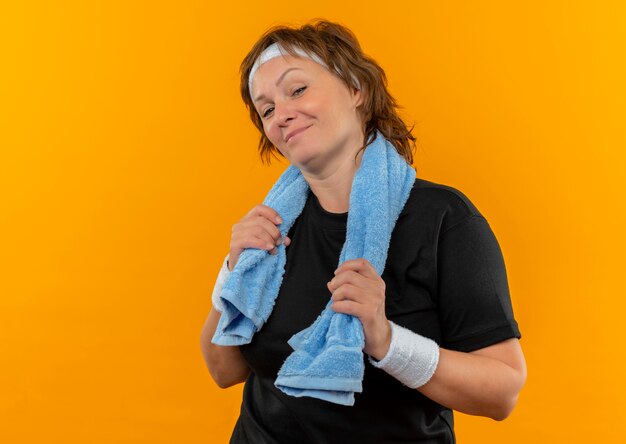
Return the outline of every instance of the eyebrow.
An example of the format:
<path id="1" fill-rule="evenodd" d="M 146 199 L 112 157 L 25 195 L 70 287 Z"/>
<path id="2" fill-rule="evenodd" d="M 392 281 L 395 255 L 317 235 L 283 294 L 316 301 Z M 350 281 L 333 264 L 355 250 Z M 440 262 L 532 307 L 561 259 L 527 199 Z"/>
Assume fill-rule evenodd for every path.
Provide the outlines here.
<path id="1" fill-rule="evenodd" d="M 278 86 L 282 81 L 286 74 L 294 70 L 298 70 L 301 68 L 296 67 L 292 67 L 283 72 L 278 78 L 274 86 Z M 263 95 L 260 95 L 254 99 L 254 103 L 267 98 Z"/>

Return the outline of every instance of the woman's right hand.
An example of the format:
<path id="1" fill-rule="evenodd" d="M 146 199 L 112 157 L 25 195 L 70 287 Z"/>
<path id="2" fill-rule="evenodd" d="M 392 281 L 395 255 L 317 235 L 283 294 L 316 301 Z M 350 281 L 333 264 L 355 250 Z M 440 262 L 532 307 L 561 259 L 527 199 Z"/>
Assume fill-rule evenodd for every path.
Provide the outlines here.
<path id="1" fill-rule="evenodd" d="M 254 207 L 238 222 L 233 225 L 231 239 L 228 266 L 229 270 L 232 271 L 239 258 L 243 250 L 247 248 L 253 248 L 269 250 L 270 254 L 278 254 L 277 246 L 282 242 L 280 231 L 277 226 L 283 223 L 278 213 L 272 208 L 263 204 L 259 204 Z M 290 243 L 289 236 L 285 236 L 284 242 L 287 247 Z"/>

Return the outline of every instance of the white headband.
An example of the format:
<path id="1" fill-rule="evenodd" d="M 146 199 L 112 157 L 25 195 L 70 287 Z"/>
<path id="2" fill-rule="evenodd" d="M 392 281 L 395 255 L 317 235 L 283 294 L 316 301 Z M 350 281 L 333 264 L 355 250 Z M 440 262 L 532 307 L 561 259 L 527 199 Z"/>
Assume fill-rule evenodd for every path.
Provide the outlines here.
<path id="1" fill-rule="evenodd" d="M 261 65 L 276 57 L 289 55 L 289 53 L 281 46 L 277 43 L 274 43 L 267 47 L 258 57 L 252 67 L 249 76 L 249 91 L 252 95 L 252 82 L 255 74 Z M 329 68 L 322 59 L 314 53 L 309 53 L 294 45 L 293 49 L 298 55 L 304 58 L 308 58 L 323 66 L 327 69 Z M 358 86 L 356 87 L 360 89 L 360 85 L 356 78 L 352 75 L 354 83 Z"/>

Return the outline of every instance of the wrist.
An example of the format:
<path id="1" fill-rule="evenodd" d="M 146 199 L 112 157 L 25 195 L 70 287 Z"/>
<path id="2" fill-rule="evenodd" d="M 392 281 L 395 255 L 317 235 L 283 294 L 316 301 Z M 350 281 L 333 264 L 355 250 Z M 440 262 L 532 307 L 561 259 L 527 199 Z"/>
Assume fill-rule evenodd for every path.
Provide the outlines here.
<path id="1" fill-rule="evenodd" d="M 212 296 L 212 303 L 215 309 L 219 312 L 223 312 L 224 308 L 223 302 L 221 300 L 220 295 L 223 287 L 231 271 L 228 268 L 228 263 L 229 255 L 227 255 L 223 262 L 214 286 Z"/>
<path id="2" fill-rule="evenodd" d="M 379 346 L 373 349 L 372 349 L 371 353 L 366 353 L 377 361 L 382 360 L 387 354 L 390 348 L 391 342 L 391 326 L 389 321 L 386 318 L 385 320 L 382 337 L 383 337 Z"/>
<path id="3" fill-rule="evenodd" d="M 391 328 L 391 340 L 388 352 L 381 361 L 376 361 L 370 356 L 369 361 L 372 366 L 383 370 L 410 388 L 417 388 L 427 383 L 433 375 L 437 367 L 439 359 L 439 347 L 435 341 L 389 321 Z"/>

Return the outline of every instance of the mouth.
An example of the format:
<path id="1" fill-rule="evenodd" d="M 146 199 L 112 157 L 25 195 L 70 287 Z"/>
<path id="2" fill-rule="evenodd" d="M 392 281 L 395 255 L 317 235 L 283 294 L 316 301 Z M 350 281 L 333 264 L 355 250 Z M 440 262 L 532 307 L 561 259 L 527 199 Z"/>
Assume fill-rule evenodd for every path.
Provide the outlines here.
<path id="1" fill-rule="evenodd" d="M 300 134 L 310 127 L 311 125 L 293 131 L 289 133 L 285 136 L 285 143 L 289 143 L 292 139 Z"/>

